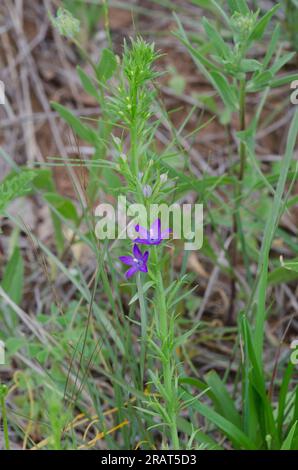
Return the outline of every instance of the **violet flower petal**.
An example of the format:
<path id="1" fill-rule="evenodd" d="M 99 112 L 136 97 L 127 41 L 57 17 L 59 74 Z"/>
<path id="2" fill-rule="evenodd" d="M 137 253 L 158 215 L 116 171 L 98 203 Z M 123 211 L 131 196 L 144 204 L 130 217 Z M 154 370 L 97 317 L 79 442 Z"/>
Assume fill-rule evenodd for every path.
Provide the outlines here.
<path id="1" fill-rule="evenodd" d="M 138 267 L 139 271 L 146 273 L 148 272 L 148 268 L 146 264 L 145 263 L 142 265 Z"/>
<path id="2" fill-rule="evenodd" d="M 145 238 L 138 238 L 134 240 L 135 243 L 149 245 L 151 244 L 149 239 L 147 238 L 143 239 Z"/>
<path id="3" fill-rule="evenodd" d="M 142 260 L 143 256 L 142 253 L 139 248 L 137 244 L 134 244 L 133 249 L 133 254 L 138 260 Z"/>
<path id="4" fill-rule="evenodd" d="M 138 224 L 138 225 L 135 226 L 135 230 L 137 231 L 140 236 L 140 238 L 144 239 L 148 239 L 149 237 L 149 233 L 147 229 L 143 227 Z"/>
<path id="5" fill-rule="evenodd" d="M 138 268 L 135 264 L 135 266 L 132 266 L 125 274 L 126 278 L 128 279 L 134 275 L 136 272 L 137 274 Z"/>
<path id="6" fill-rule="evenodd" d="M 131 256 L 121 256 L 120 255 L 119 260 L 125 264 L 129 265 L 133 265 L 134 263 L 133 257 Z"/>
<path id="7" fill-rule="evenodd" d="M 153 223 L 150 228 L 150 238 L 153 239 L 158 239 L 160 238 L 161 228 L 161 221 L 158 217 Z"/>

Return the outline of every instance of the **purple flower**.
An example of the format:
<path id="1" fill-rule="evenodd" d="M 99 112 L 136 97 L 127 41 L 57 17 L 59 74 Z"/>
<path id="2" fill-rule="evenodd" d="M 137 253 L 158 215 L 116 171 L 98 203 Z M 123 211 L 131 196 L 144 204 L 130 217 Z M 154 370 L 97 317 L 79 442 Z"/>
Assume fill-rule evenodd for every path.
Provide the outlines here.
<path id="1" fill-rule="evenodd" d="M 159 218 L 154 221 L 149 230 L 148 230 L 143 227 L 139 225 L 135 225 L 135 229 L 139 234 L 141 236 L 134 240 L 136 243 L 148 245 L 159 245 L 163 240 L 168 238 L 171 231 L 169 228 L 161 232 L 161 222 Z"/>
<path id="2" fill-rule="evenodd" d="M 125 264 L 131 266 L 125 274 L 126 278 L 128 279 L 132 276 L 139 271 L 147 273 L 148 271 L 147 264 L 149 253 L 147 250 L 143 255 L 139 247 L 135 244 L 134 243 L 133 250 L 133 256 L 123 256 L 119 257 L 119 260 Z"/>

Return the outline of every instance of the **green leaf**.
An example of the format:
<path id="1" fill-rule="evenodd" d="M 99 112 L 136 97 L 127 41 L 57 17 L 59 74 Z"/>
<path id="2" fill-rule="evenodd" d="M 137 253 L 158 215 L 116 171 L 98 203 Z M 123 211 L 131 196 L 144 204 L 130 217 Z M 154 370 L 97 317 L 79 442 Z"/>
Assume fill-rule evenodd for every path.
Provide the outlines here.
<path id="1" fill-rule="evenodd" d="M 198 429 L 194 430 L 192 424 L 184 418 L 178 417 L 177 419 L 177 423 L 178 429 L 189 436 L 192 436 L 194 440 L 201 443 L 205 445 L 207 450 L 220 450 L 222 449 L 219 444 L 215 442 L 212 438 Z"/>
<path id="2" fill-rule="evenodd" d="M 232 13 L 237 12 L 238 12 L 244 15 L 250 12 L 247 4 L 245 0 L 228 0 L 228 5 Z"/>
<path id="3" fill-rule="evenodd" d="M 262 362 L 262 358 L 264 335 L 264 329 L 266 314 L 266 297 L 268 278 L 269 256 L 272 243 L 281 213 L 281 209 L 283 205 L 283 196 L 297 139 L 298 129 L 298 110 L 296 110 L 292 120 L 288 135 L 286 149 L 273 202 L 272 204 L 271 213 L 269 213 L 264 232 L 261 250 L 260 252 L 257 279 L 257 287 L 254 294 L 254 302 L 256 306 L 256 320 L 254 340 L 258 363 L 261 367 Z"/>
<path id="4" fill-rule="evenodd" d="M 104 168 L 102 172 L 103 178 L 102 177 L 103 182 L 103 186 L 106 187 L 106 192 L 108 192 L 112 189 L 114 190 L 119 189 L 123 189 L 123 183 L 116 173 L 112 169 L 108 168 Z"/>
<path id="5" fill-rule="evenodd" d="M 298 261 L 288 261 L 290 262 L 285 262 L 283 263 L 283 267 L 288 270 L 293 271 L 297 273 L 298 273 Z"/>
<path id="6" fill-rule="evenodd" d="M 97 72 L 97 77 L 99 81 L 105 82 L 112 77 L 117 67 L 117 60 L 115 55 L 110 49 L 104 48 L 106 49 L 103 49 L 101 58 L 96 68 Z"/>
<path id="7" fill-rule="evenodd" d="M 292 444 L 292 442 L 295 436 L 297 424 L 298 422 L 296 421 L 291 428 L 288 434 L 281 447 L 281 450 L 291 450 Z"/>
<path id="8" fill-rule="evenodd" d="M 97 89 L 92 80 L 80 66 L 78 66 L 77 69 L 82 85 L 84 89 L 89 95 L 94 97 L 98 102 L 99 100 L 99 94 Z"/>
<path id="9" fill-rule="evenodd" d="M 282 433 L 284 418 L 286 403 L 287 395 L 289 387 L 290 381 L 292 377 L 294 369 L 294 366 L 290 361 L 284 373 L 281 386 L 280 388 L 278 404 L 278 412 L 277 421 L 278 431 L 281 439 Z"/>
<path id="10" fill-rule="evenodd" d="M 5 342 L 5 346 L 8 354 L 12 356 L 21 349 L 21 348 L 27 344 L 27 342 L 25 338 L 21 338 L 15 337 L 17 338 L 8 338 Z"/>
<path id="11" fill-rule="evenodd" d="M 243 340 L 245 351 L 245 369 L 246 373 L 245 378 L 245 388 L 248 392 L 245 397 L 246 412 L 245 419 L 249 421 L 249 413 L 251 412 L 248 401 L 251 397 L 251 404 L 258 416 L 258 420 L 261 430 L 263 441 L 265 441 L 267 435 L 271 436 L 275 445 L 279 445 L 278 436 L 273 414 L 273 410 L 266 391 L 265 379 L 263 371 L 258 361 L 257 353 L 258 353 L 257 345 L 253 340 L 251 329 L 246 316 L 242 315 L 240 319 L 240 323 Z"/>
<path id="12" fill-rule="evenodd" d="M 71 220 L 75 222 L 78 222 L 79 218 L 76 208 L 72 202 L 72 201 L 56 193 L 45 193 L 44 196 L 45 200 L 52 206 L 66 219 Z"/>
<path id="13" fill-rule="evenodd" d="M 240 64 L 240 68 L 242 72 L 248 73 L 249 72 L 255 72 L 261 69 L 262 68 L 262 64 L 258 61 L 253 59 L 243 59 Z"/>
<path id="14" fill-rule="evenodd" d="M 51 170 L 49 169 L 39 169 L 37 170 L 36 171 L 36 175 L 33 182 L 34 183 L 34 187 L 38 189 L 42 189 L 50 192 L 55 190 L 55 185 L 53 179 L 53 174 Z"/>
<path id="15" fill-rule="evenodd" d="M 294 271 L 289 270 L 284 267 L 280 266 L 269 273 L 268 278 L 268 283 L 271 285 L 275 285 L 285 283 L 285 284 L 292 281 L 296 280 L 298 277 L 298 273 Z"/>
<path id="16" fill-rule="evenodd" d="M 210 388 L 212 393 L 211 398 L 216 406 L 218 412 L 227 419 L 231 421 L 233 424 L 239 428 L 241 427 L 241 418 L 236 408 L 233 400 L 227 390 L 224 384 L 218 375 L 215 371 L 211 371 L 204 376 L 206 382 Z"/>
<path id="17" fill-rule="evenodd" d="M 280 4 L 277 4 L 270 10 L 258 21 L 251 34 L 250 35 L 249 40 L 252 41 L 260 40 L 262 38 L 265 31 L 269 22 L 276 11 L 280 8 Z"/>
<path id="18" fill-rule="evenodd" d="M 267 51 L 265 56 L 262 62 L 263 70 L 263 71 L 266 69 L 272 58 L 277 49 L 277 45 L 280 37 L 280 28 L 281 30 L 280 24 L 277 24 L 271 36 L 271 39 L 267 47 Z"/>
<path id="19" fill-rule="evenodd" d="M 228 82 L 224 75 L 216 71 L 211 71 L 210 74 L 212 78 L 212 82 L 222 99 L 225 105 L 232 111 L 238 109 L 238 102 L 236 94 L 233 85 Z"/>
<path id="20" fill-rule="evenodd" d="M 167 163 L 163 160 L 161 160 L 160 163 L 167 171 L 170 177 L 175 178 L 179 184 L 177 186 L 177 191 L 180 193 L 184 192 L 188 190 L 196 190 L 200 194 L 202 194 L 208 190 L 214 190 L 217 186 L 234 185 L 235 181 L 234 177 L 226 175 L 205 177 L 200 180 L 184 173 L 176 169 Z"/>
<path id="21" fill-rule="evenodd" d="M 270 82 L 270 87 L 272 88 L 276 88 L 292 82 L 293 81 L 298 80 L 298 74 L 296 73 L 292 73 L 294 74 L 287 74 L 282 76 L 278 78 L 272 79 Z"/>
<path id="22" fill-rule="evenodd" d="M 277 60 L 275 61 L 273 65 L 269 70 L 272 74 L 273 76 L 277 74 L 279 70 L 293 58 L 296 54 L 295 52 L 290 52 L 285 54 Z"/>
<path id="23" fill-rule="evenodd" d="M 194 387 L 199 389 L 201 391 L 206 391 L 209 395 L 209 388 L 207 384 L 200 380 L 196 378 L 190 377 L 183 377 L 179 378 L 179 384 L 186 384 Z"/>
<path id="24" fill-rule="evenodd" d="M 72 128 L 77 135 L 84 140 L 95 145 L 98 141 L 99 138 L 96 132 L 91 128 L 82 123 L 79 118 L 76 117 L 72 112 L 62 105 L 58 103 L 52 102 L 52 106 L 59 114 Z"/>
<path id="25" fill-rule="evenodd" d="M 247 91 L 252 92 L 256 92 L 260 90 L 266 86 L 271 85 L 271 81 L 273 77 L 272 73 L 268 70 L 265 71 L 260 73 L 253 77 L 253 79 L 249 81 L 247 88 Z"/>
<path id="26" fill-rule="evenodd" d="M 199 400 L 193 402 L 191 406 L 196 410 L 203 416 L 212 423 L 218 428 L 229 438 L 236 444 L 237 448 L 242 449 L 255 450 L 256 446 L 242 431 L 229 420 L 225 418 L 208 406 L 199 402 Z M 190 399 L 192 395 L 186 392 Z"/>
<path id="27" fill-rule="evenodd" d="M 203 9 L 208 9 L 212 11 L 213 11 L 213 6 L 209 4 L 211 3 L 210 0 L 192 0 L 192 3 L 199 6 L 205 8 Z"/>
<path id="28" fill-rule="evenodd" d="M 219 56 L 224 58 L 226 59 L 230 57 L 231 56 L 231 52 L 230 48 L 224 41 L 221 36 L 216 30 L 208 21 L 205 17 L 202 20 L 203 25 L 205 30 L 208 37 L 211 41 L 215 49 L 219 55 Z"/>
<path id="29" fill-rule="evenodd" d="M 20 173 L 16 174 L 14 171 L 9 174 L 0 185 L 0 214 L 3 213 L 8 204 L 13 200 L 26 194 L 30 191 L 32 182 L 36 175 L 35 171 L 24 169 Z"/>
<path id="30" fill-rule="evenodd" d="M 1 285 L 3 289 L 13 301 L 15 303 L 19 305 L 22 299 L 24 279 L 24 265 L 20 250 L 18 246 L 16 246 L 9 260 L 4 273 L 2 283 Z"/>
<path id="31" fill-rule="evenodd" d="M 143 294 L 145 294 L 148 289 L 154 285 L 154 282 L 150 281 L 147 281 L 143 286 Z M 131 299 L 129 303 L 129 305 L 131 305 L 139 299 L 139 296 L 137 292 Z"/>

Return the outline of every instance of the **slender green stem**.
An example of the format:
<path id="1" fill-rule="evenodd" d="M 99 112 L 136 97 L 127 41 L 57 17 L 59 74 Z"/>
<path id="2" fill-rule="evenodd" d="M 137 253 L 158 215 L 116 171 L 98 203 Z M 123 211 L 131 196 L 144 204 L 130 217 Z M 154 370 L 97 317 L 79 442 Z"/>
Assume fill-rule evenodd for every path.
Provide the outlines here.
<path id="1" fill-rule="evenodd" d="M 246 127 L 246 122 L 245 118 L 246 110 L 246 89 L 245 80 L 241 80 L 240 85 L 240 95 L 239 100 L 240 110 L 239 114 L 240 122 L 240 131 L 244 131 Z M 240 146 L 240 164 L 239 177 L 239 181 L 242 182 L 244 175 L 246 160 L 246 149 L 245 145 L 243 141 L 241 141 Z M 240 196 L 241 194 L 241 186 L 240 188 Z"/>
<path id="2" fill-rule="evenodd" d="M 8 426 L 6 408 L 5 397 L 7 393 L 7 387 L 4 385 L 0 385 L 0 402 L 2 415 L 4 439 L 5 449 L 8 450 L 10 449 L 9 439 Z"/>
<path id="3" fill-rule="evenodd" d="M 137 105 L 138 107 L 137 98 L 137 86 L 134 82 L 131 85 L 131 117 L 132 115 L 131 125 L 130 135 L 131 141 L 131 155 L 133 172 L 135 177 L 138 178 L 139 171 L 138 156 L 138 136 L 136 119 L 137 113 Z"/>
<path id="4" fill-rule="evenodd" d="M 145 361 L 146 353 L 147 331 L 147 313 L 145 300 L 141 278 L 141 274 L 139 273 L 138 272 L 137 279 L 137 285 L 139 301 L 140 306 L 141 322 L 141 362 L 140 360 L 141 366 L 141 385 L 143 384 L 144 376 Z"/>
<path id="5" fill-rule="evenodd" d="M 248 280 L 251 284 L 252 283 L 249 265 L 249 261 L 246 248 L 246 245 L 243 233 L 240 213 L 240 209 L 242 194 L 242 184 L 245 172 L 246 158 L 246 148 L 245 143 L 241 140 L 239 149 L 240 161 L 240 167 L 237 181 L 236 182 L 234 194 L 235 196 L 235 206 L 233 218 L 233 231 L 234 239 L 232 243 L 232 267 L 236 266 L 237 262 L 237 247 L 236 234 L 238 233 L 242 249 L 243 258 Z M 245 131 L 246 127 L 246 86 L 245 79 L 240 80 L 239 110 L 240 131 Z M 227 320 L 227 324 L 232 324 L 234 315 L 236 291 L 236 280 L 234 276 L 231 281 L 231 301 Z"/>
<path id="6" fill-rule="evenodd" d="M 104 26 L 108 43 L 110 48 L 112 49 L 112 41 L 110 32 L 109 15 L 109 0 L 104 0 L 102 1 L 104 16 Z"/>
<path id="7" fill-rule="evenodd" d="M 173 450 L 179 450 L 179 440 L 177 428 L 176 396 L 175 384 L 173 381 L 172 358 L 171 346 L 169 343 L 169 327 L 167 307 L 162 275 L 159 266 L 156 248 L 154 251 L 157 270 L 156 274 L 157 296 L 157 304 L 159 308 L 159 332 L 162 344 L 161 347 L 163 353 L 162 358 L 163 379 L 164 383 L 166 407 L 166 411 L 170 421 L 169 423 Z"/>
<path id="8" fill-rule="evenodd" d="M 137 143 L 137 132 L 135 124 L 133 122 L 131 130 L 131 155 L 133 172 L 135 177 L 138 178 L 139 170 L 138 160 Z"/>

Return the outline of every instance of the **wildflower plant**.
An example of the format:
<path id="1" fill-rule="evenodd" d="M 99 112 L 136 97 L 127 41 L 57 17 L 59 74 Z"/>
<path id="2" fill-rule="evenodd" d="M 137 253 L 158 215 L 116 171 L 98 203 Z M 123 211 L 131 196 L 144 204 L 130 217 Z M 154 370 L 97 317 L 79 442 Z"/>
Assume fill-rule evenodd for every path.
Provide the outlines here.
<path id="1" fill-rule="evenodd" d="M 179 408 L 176 383 L 176 375 L 174 329 L 175 316 L 174 312 L 169 315 L 163 269 L 161 243 L 165 237 L 169 235 L 169 228 L 161 233 L 161 222 L 158 217 L 152 224 L 149 230 L 138 224 L 134 227 L 138 235 L 133 250 L 134 258 L 120 257 L 121 262 L 134 263 L 125 276 L 137 275 L 137 286 L 141 318 L 141 382 L 143 382 L 145 369 L 149 375 L 148 379 L 160 398 L 147 400 L 147 407 L 140 408 L 144 413 L 158 418 L 159 422 L 156 426 L 164 426 L 169 439 L 164 445 L 179 449 L 179 443 L 177 424 Z M 121 159 L 121 169 L 127 178 L 128 188 L 136 202 L 145 204 L 154 203 L 155 192 L 148 183 L 155 179 L 158 185 L 163 185 L 164 178 L 160 180 L 158 168 L 151 159 L 150 152 L 150 146 L 154 138 L 157 123 L 149 120 L 152 116 L 152 106 L 155 96 L 155 92 L 152 83 L 158 75 L 154 70 L 153 65 L 159 55 L 155 50 L 153 44 L 149 44 L 139 38 L 129 45 L 125 42 L 122 65 L 122 78 L 115 94 L 111 99 L 113 116 L 117 116 L 122 126 L 128 131 L 130 139 L 130 146 L 126 159 Z M 141 274 L 148 271 L 152 282 L 154 301 L 154 316 L 149 316 L 147 309 Z M 148 370 L 145 364 L 147 349 L 151 350 L 151 354 L 161 363 L 162 369 L 158 371 Z M 147 245 L 150 249 L 143 254 L 138 245 Z M 155 332 L 148 343 L 148 326 Z"/>

